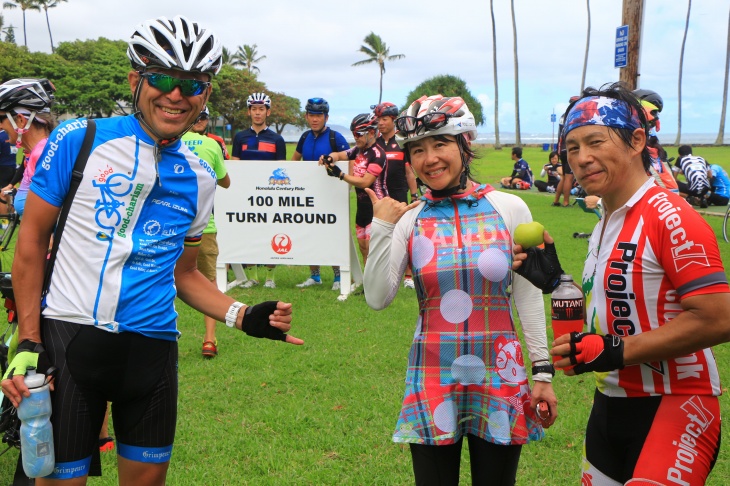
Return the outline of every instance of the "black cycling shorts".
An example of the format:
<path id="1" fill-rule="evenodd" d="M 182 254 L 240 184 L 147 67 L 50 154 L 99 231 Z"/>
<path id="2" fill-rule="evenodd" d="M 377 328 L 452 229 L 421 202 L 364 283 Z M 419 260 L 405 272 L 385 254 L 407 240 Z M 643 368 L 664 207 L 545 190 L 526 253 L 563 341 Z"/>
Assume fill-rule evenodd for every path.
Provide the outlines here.
<path id="1" fill-rule="evenodd" d="M 563 175 L 573 174 L 572 170 L 568 162 L 566 161 L 567 162 L 562 162 L 562 167 Z"/>
<path id="2" fill-rule="evenodd" d="M 642 397 L 609 397 L 596 390 L 586 432 L 581 484 L 591 484 L 595 486 L 620 486 L 626 484 L 676 484 L 697 485 L 704 484 L 717 459 L 721 441 L 721 427 L 719 399 L 715 396 L 681 395 L 669 395 Z"/>
<path id="3" fill-rule="evenodd" d="M 67 479 L 86 475 L 93 450 L 98 447 L 98 437 L 108 402 L 112 402 L 111 411 L 119 455 L 129 460 L 151 463 L 169 462 L 175 433 L 178 387 L 177 372 L 178 342 L 150 338 L 133 332 L 113 333 L 90 326 L 49 319 L 45 319 L 42 326 L 43 342 L 52 363 L 59 369 L 52 394 L 53 409 L 52 418 L 54 437 L 56 469 L 50 479 Z"/>

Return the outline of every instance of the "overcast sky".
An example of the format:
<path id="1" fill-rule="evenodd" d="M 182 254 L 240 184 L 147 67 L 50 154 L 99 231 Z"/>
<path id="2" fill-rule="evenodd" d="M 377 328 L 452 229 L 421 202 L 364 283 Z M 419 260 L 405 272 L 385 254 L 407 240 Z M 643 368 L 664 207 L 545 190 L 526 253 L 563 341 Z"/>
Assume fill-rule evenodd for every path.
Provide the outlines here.
<path id="1" fill-rule="evenodd" d="M 257 44 L 261 56 L 259 79 L 270 89 L 298 98 L 304 104 L 309 97 L 323 96 L 331 103 L 330 123 L 348 126 L 351 118 L 378 101 L 379 72 L 376 65 L 350 66 L 366 57 L 357 51 L 371 30 L 383 38 L 393 54 L 404 54 L 406 58 L 386 64 L 383 100 L 403 105 L 410 90 L 434 75 L 449 74 L 461 77 L 483 106 L 486 122 L 479 132 L 494 132 L 494 94 L 491 23 L 488 0 L 419 0 L 348 2 L 337 0 L 279 0 L 267 2 L 232 0 L 207 0 L 199 2 L 172 0 L 70 0 L 49 11 L 54 42 L 99 38 L 127 39 L 139 21 L 159 16 L 182 14 L 211 27 L 221 36 L 224 45 L 232 51 L 242 44 Z M 550 113 L 562 113 L 570 96 L 579 92 L 586 44 L 587 8 L 584 0 L 515 0 L 518 42 L 521 128 L 523 140 L 531 133 L 552 133 Z M 685 51 L 683 77 L 682 133 L 718 133 L 726 57 L 729 0 L 706 0 L 693 3 Z M 659 136 L 666 142 L 674 141 L 678 117 L 678 69 L 687 8 L 685 0 L 646 0 L 639 86 L 659 92 L 665 101 Z M 592 0 L 591 5 L 591 32 L 586 85 L 595 87 L 618 79 L 620 70 L 613 68 L 616 30 L 621 23 L 621 0 Z M 498 55 L 500 133 L 515 131 L 515 101 L 512 23 L 509 0 L 494 0 Z M 27 11 L 28 47 L 33 51 L 51 51 L 44 13 Z M 6 23 L 17 27 L 16 41 L 23 45 L 21 10 L 2 10 Z"/>

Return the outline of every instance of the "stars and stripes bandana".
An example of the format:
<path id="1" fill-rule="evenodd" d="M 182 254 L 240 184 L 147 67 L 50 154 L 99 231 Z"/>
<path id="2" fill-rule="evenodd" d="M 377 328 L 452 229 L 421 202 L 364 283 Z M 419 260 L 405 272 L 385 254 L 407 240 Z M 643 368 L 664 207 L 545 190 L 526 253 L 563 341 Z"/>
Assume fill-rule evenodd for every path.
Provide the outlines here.
<path id="1" fill-rule="evenodd" d="M 572 130 L 579 127 L 587 125 L 599 125 L 611 128 L 627 129 L 634 130 L 643 126 L 636 110 L 623 101 L 612 98 L 600 96 L 591 96 L 579 100 L 571 109 L 566 117 L 565 125 L 563 131 L 563 136 L 565 136 Z"/>

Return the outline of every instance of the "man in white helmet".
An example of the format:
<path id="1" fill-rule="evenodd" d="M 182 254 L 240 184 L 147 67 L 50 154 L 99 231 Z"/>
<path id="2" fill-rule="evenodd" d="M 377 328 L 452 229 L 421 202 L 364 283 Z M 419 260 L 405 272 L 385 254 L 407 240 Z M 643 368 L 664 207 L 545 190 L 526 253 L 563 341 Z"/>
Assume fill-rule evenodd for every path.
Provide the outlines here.
<path id="1" fill-rule="evenodd" d="M 86 133 L 94 126 L 83 119 L 67 121 L 51 133 L 30 188 L 14 263 L 14 273 L 19 320 L 19 347 L 2 382 L 2 391 L 15 406 L 30 395 L 22 376 L 30 366 L 45 374 L 56 365 L 52 417 L 56 462 L 53 474 L 36 481 L 40 486 L 54 480 L 84 485 L 108 400 L 112 403 L 112 414 L 117 443 L 120 484 L 164 485 L 175 433 L 177 393 L 177 331 L 174 301 L 176 296 L 197 310 L 253 336 L 300 344 L 304 341 L 286 334 L 291 326 L 291 304 L 271 301 L 249 307 L 222 293 L 196 269 L 197 248 L 211 212 L 216 181 L 215 171 L 179 140 L 191 127 L 207 102 L 211 89 L 210 79 L 221 68 L 221 40 L 205 27 L 180 16 L 170 19 L 162 17 L 141 23 L 130 38 L 128 52 L 133 68 L 128 77 L 134 96 L 134 115 L 99 120 L 82 179 L 70 206 L 56 256 L 46 295 L 42 293 L 48 243 L 70 186 L 72 170 Z"/>
<path id="2" fill-rule="evenodd" d="M 271 113 L 271 99 L 265 92 L 254 92 L 247 99 L 248 114 L 252 123 L 250 128 L 236 133 L 232 143 L 232 160 L 286 160 L 286 144 L 282 136 L 269 128 L 267 120 Z M 274 277 L 275 265 L 266 265 L 264 288 L 276 288 Z M 250 288 L 258 285 L 261 279 L 257 273 L 254 278 L 250 278 L 242 284 L 242 288 Z M 245 266 L 250 269 L 248 273 L 252 274 L 256 266 Z"/>

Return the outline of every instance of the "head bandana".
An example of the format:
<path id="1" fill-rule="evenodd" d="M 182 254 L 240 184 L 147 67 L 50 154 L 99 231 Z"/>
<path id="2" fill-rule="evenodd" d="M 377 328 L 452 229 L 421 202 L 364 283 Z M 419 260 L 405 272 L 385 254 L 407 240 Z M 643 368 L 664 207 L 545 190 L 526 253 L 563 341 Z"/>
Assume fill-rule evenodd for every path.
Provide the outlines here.
<path id="1" fill-rule="evenodd" d="M 643 127 L 636 110 L 623 101 L 613 98 L 598 96 L 591 96 L 579 100 L 571 109 L 566 117 L 565 125 L 563 131 L 563 136 L 565 136 L 571 131 L 576 128 L 587 125 L 598 125 L 613 128 L 634 130 Z"/>

